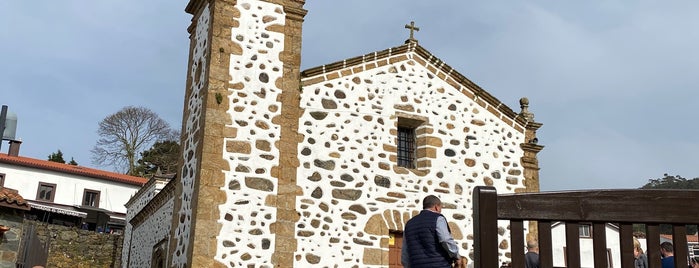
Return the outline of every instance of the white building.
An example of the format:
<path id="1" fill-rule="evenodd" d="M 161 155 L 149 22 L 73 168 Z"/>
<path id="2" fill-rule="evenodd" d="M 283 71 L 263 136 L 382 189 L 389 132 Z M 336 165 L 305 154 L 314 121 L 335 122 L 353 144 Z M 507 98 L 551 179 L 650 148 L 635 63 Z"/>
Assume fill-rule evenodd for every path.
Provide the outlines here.
<path id="1" fill-rule="evenodd" d="M 147 182 L 145 178 L 131 176 L 89 168 L 7 154 L 0 154 L 0 186 L 16 189 L 30 203 L 32 210 L 27 214 L 30 218 L 55 224 L 61 224 L 71 226 L 86 222 L 92 230 L 99 228 L 123 229 L 126 210 L 125 203 Z"/>
<path id="2" fill-rule="evenodd" d="M 566 240 L 565 225 L 559 222 L 553 224 L 551 229 L 552 239 L 553 263 L 554 267 L 565 267 L 566 260 L 565 255 Z M 592 229 L 591 225 L 580 224 L 580 251 L 581 267 L 594 267 L 593 258 L 593 250 Z M 619 237 L 619 227 L 612 224 L 607 224 L 605 229 L 606 240 L 608 259 L 613 264 L 609 267 L 621 267 L 621 263 Z M 698 237 L 695 233 L 694 235 L 687 235 L 688 249 L 688 256 L 695 257 L 699 254 L 699 242 Z M 672 242 L 672 235 L 667 235 L 663 234 L 660 238 L 660 242 Z M 647 246 L 645 237 L 637 240 L 639 240 L 642 249 L 646 252 Z"/>
<path id="3" fill-rule="evenodd" d="M 553 265 L 556 267 L 565 267 L 566 260 L 565 255 L 566 239 L 565 228 L 565 224 L 559 222 L 553 224 L 551 229 L 553 258 Z M 592 229 L 591 225 L 580 224 L 580 253 L 581 267 L 594 267 L 593 258 L 593 250 Z M 613 265 L 609 267 L 621 267 L 619 247 L 619 227 L 608 223 L 605 228 L 606 234 L 606 239 L 608 259 Z M 645 248 L 645 243 L 642 243 L 642 247 Z"/>

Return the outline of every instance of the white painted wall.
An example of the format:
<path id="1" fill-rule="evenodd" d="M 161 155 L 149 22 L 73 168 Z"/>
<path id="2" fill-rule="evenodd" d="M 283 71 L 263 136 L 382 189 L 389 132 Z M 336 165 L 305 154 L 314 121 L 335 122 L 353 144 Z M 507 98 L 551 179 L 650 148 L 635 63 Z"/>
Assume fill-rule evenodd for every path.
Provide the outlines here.
<path id="1" fill-rule="evenodd" d="M 16 189 L 25 200 L 35 200 L 40 182 L 56 184 L 54 203 L 65 205 L 81 205 L 84 191 L 86 189 L 100 191 L 99 204 L 99 208 L 121 213 L 126 213 L 125 203 L 137 192 L 140 186 L 103 179 L 92 178 L 78 175 L 45 170 L 20 166 L 4 163 L 0 163 L 0 173 L 5 173 L 5 181 L 4 186 L 8 188 Z"/>
<path id="2" fill-rule="evenodd" d="M 566 246 L 565 225 L 563 224 L 559 224 L 554 226 L 553 226 L 551 231 L 552 235 L 553 265 L 557 267 L 565 267 L 564 248 Z M 611 252 L 613 267 L 621 267 L 620 254 L 619 250 L 620 246 L 619 241 L 619 233 L 617 229 L 608 225 L 607 225 L 605 229 L 606 230 L 607 248 L 611 249 Z M 580 249 L 581 267 L 594 267 L 593 258 L 593 240 L 590 238 L 580 238 Z M 645 242 L 642 242 L 642 249 L 645 246 Z"/>

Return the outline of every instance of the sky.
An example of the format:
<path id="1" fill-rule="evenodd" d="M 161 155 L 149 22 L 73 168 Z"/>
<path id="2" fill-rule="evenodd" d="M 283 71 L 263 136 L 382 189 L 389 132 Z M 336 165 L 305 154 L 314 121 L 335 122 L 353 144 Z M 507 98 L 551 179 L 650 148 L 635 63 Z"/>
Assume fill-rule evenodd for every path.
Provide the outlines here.
<path id="1" fill-rule="evenodd" d="M 345 1 L 307 0 L 303 36 L 302 70 L 403 44 L 410 33 L 403 27 L 412 21 L 421 29 L 414 35 L 422 46 L 517 112 L 520 97 L 528 97 L 537 122 L 544 123 L 538 132 L 539 144 L 546 147 L 539 153 L 540 187 L 544 191 L 578 189 L 637 188 L 664 174 L 698 177 L 699 127 L 692 109 L 699 106 L 699 15 L 699 1 L 629 1 L 579 1 L 361 0 Z M 118 1 L 38 0 L 34 1 L 0 1 L 0 100 L 18 117 L 17 138 L 22 140 L 20 155 L 41 160 L 60 149 L 67 160 L 75 159 L 80 165 L 110 170 L 92 163 L 90 151 L 96 143 L 98 122 L 126 106 L 142 106 L 151 109 L 177 130 L 181 126 L 189 43 L 187 30 L 192 16 L 183 12 L 188 0 L 122 0 Z M 9 145 L 4 141 L 0 150 L 6 154 Z"/>

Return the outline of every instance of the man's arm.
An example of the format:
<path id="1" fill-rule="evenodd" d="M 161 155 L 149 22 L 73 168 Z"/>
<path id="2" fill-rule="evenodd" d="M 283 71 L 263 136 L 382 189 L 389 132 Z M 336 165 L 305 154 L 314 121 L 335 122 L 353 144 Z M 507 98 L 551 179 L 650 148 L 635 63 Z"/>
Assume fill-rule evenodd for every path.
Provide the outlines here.
<path id="1" fill-rule="evenodd" d="M 441 216 L 437 218 L 436 228 L 436 232 L 440 243 L 444 249 L 448 252 L 449 256 L 453 259 L 460 259 L 458 252 L 458 247 L 455 241 L 451 235 L 448 229 L 447 222 L 445 218 Z"/>

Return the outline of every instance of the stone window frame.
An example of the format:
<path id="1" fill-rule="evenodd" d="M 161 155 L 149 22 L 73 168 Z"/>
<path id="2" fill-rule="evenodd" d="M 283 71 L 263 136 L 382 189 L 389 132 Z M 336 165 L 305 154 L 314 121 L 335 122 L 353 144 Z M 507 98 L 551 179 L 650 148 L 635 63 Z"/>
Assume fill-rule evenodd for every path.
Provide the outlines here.
<path id="1" fill-rule="evenodd" d="M 55 202 L 54 201 L 57 189 L 57 185 L 55 184 L 43 182 L 39 182 L 38 188 L 37 189 L 36 200 L 41 201 Z M 52 192 L 51 195 L 49 199 L 44 198 L 40 198 L 41 196 L 42 187 L 52 188 Z"/>
<path id="2" fill-rule="evenodd" d="M 151 267 L 156 268 L 163 268 L 167 267 L 168 257 L 167 253 L 168 247 L 168 239 L 164 238 L 153 246 L 153 249 L 151 255 Z M 159 266 L 158 265 L 159 263 L 163 265 Z"/>
<path id="3" fill-rule="evenodd" d="M 398 154 L 398 128 L 411 128 L 415 130 L 415 146 L 414 151 L 415 155 L 414 162 L 414 168 L 402 167 L 413 171 L 426 171 L 431 165 L 431 161 L 425 157 L 428 157 L 427 139 L 431 129 L 428 117 L 400 112 L 396 112 L 397 119 L 396 124 L 395 140 L 396 144 L 396 160 L 395 164 L 398 165 L 397 152 Z"/>
<path id="4" fill-rule="evenodd" d="M 412 169 L 416 168 L 416 153 L 417 145 L 415 131 L 415 127 L 403 126 L 399 125 L 397 128 L 397 135 L 396 139 L 397 149 L 397 166 Z"/>
<path id="5" fill-rule="evenodd" d="M 83 195 L 83 196 L 81 204 L 84 206 L 86 206 L 98 208 L 99 206 L 99 204 L 101 192 L 97 190 L 85 189 L 84 188 Z M 91 205 L 86 202 L 87 201 L 86 199 L 88 196 L 88 194 L 94 194 L 95 196 L 93 203 L 96 205 Z"/>

